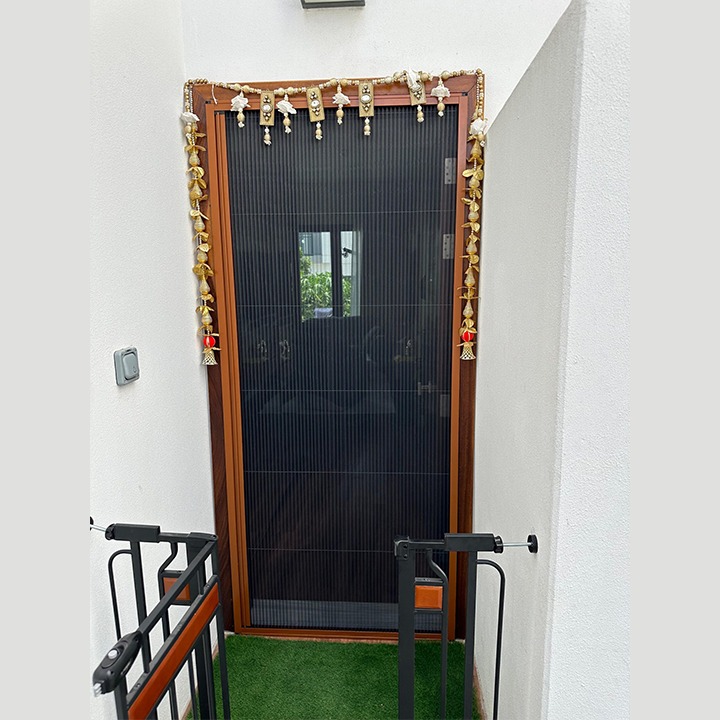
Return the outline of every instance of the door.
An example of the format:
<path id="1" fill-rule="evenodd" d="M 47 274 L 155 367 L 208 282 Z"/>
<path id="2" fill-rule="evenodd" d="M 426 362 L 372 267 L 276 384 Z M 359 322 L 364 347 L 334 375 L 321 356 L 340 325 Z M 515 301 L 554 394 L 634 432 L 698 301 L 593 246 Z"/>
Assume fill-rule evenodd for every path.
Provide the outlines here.
<path id="1" fill-rule="evenodd" d="M 358 108 L 346 107 L 343 124 L 325 120 L 319 141 L 307 109 L 297 103 L 290 134 L 274 129 L 271 146 L 261 141 L 252 110 L 245 109 L 246 127 L 239 129 L 235 113 L 219 102 L 208 125 L 211 219 L 216 250 L 216 281 L 221 342 L 219 390 L 222 415 L 213 411 L 213 454 L 220 499 L 217 515 L 228 518 L 227 555 L 232 581 L 233 625 L 236 632 L 346 636 L 384 636 L 397 630 L 397 588 L 393 543 L 394 537 L 441 538 L 445 532 L 469 531 L 469 509 L 459 505 L 470 496 L 472 406 L 462 394 L 472 386 L 474 363 L 461 362 L 457 339 L 462 310 L 457 289 L 463 284 L 462 178 L 468 118 L 467 92 L 447 99 L 443 116 L 427 108 L 422 125 L 407 97 L 389 92 L 380 98 L 369 138 Z M 439 555 L 434 559 L 450 576 L 452 601 L 458 579 L 452 560 Z M 419 631 L 440 632 L 438 616 L 419 617 Z"/>

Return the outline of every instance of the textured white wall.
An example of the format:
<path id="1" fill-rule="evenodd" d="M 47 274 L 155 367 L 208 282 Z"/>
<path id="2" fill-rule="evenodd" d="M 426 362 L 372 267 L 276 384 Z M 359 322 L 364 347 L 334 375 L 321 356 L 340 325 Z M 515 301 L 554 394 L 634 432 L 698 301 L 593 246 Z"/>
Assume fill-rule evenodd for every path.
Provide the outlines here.
<path id="1" fill-rule="evenodd" d="M 495 532 L 509 540 L 524 540 L 530 531 L 539 535 L 540 554 L 510 549 L 496 559 L 507 573 L 505 628 L 499 716 L 511 720 L 625 718 L 629 713 L 628 510 L 628 254 L 627 179 L 627 9 L 623 0 L 610 3 L 588 3 L 586 24 L 584 3 L 574 2 L 563 16 L 492 126 L 488 137 L 481 290 L 482 297 L 476 442 L 475 531 Z M 492 698 L 496 581 L 489 569 L 480 569 L 480 581 L 490 592 L 490 603 L 478 611 L 476 659 L 488 709 Z"/>
<path id="2" fill-rule="evenodd" d="M 557 501 L 557 534 L 554 605 L 548 661 L 549 671 L 548 720 L 630 718 L 630 598 L 629 525 L 630 498 L 629 399 L 629 297 L 629 1 L 591 1 L 586 4 L 582 53 L 582 89 L 577 122 L 577 159 L 571 232 L 573 245 L 568 272 L 566 356 L 561 424 L 560 492 Z"/>
<path id="3" fill-rule="evenodd" d="M 486 116 L 493 120 L 570 0 L 521 0 L 511 3 L 501 0 L 367 0 L 364 8 L 331 8 L 303 10 L 300 0 L 235 1 L 221 0 L 211 4 L 182 0 L 188 77 L 224 82 L 323 79 L 338 75 L 351 77 L 388 75 L 407 68 L 434 71 L 482 68 L 486 74 Z"/>
<path id="4" fill-rule="evenodd" d="M 575 81 L 573 54 L 578 42 L 578 23 L 568 23 L 567 16 L 562 19 L 496 119 L 488 135 L 482 243 L 481 299 L 475 455 L 474 532 L 495 532 L 508 541 L 522 541 L 532 532 L 538 536 L 541 551 L 536 555 L 514 548 L 492 559 L 503 567 L 507 580 L 500 701 L 500 718 L 535 720 L 542 717 L 547 616 L 552 612 L 551 596 L 553 512 L 555 494 L 556 432 L 563 323 L 562 311 L 570 181 L 573 173 L 572 124 Z M 493 569 L 479 568 L 479 602 L 476 659 L 487 711 L 492 711 L 492 699 L 498 578 Z"/>
<path id="5" fill-rule="evenodd" d="M 200 365 L 201 349 L 195 334 L 198 324 L 195 312 L 197 279 L 191 271 L 194 261 L 186 182 L 183 126 L 179 119 L 185 75 L 179 2 L 175 0 L 117 2 L 93 0 L 90 19 L 91 100 L 90 143 L 91 194 L 90 201 L 90 482 L 89 511 L 97 523 L 130 522 L 157 524 L 166 531 L 214 531 L 205 368 Z M 89 534 L 91 612 L 88 696 L 92 671 L 115 640 L 106 564 L 109 554 L 127 543 L 111 543 L 95 530 Z M 126 346 L 138 347 L 141 378 L 127 386 L 116 385 L 112 352 Z M 111 695 L 90 699 L 91 718 L 116 718 Z M 133 630 L 133 612 L 127 612 L 123 631 Z"/>

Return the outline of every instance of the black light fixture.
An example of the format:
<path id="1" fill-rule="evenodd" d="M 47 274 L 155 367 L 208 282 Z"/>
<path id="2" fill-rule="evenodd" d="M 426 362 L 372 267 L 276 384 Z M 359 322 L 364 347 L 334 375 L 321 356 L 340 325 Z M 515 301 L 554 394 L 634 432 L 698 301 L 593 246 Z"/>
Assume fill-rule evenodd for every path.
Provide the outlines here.
<path id="1" fill-rule="evenodd" d="M 301 4 L 304 9 L 342 7 L 365 7 L 365 0 L 301 0 Z"/>

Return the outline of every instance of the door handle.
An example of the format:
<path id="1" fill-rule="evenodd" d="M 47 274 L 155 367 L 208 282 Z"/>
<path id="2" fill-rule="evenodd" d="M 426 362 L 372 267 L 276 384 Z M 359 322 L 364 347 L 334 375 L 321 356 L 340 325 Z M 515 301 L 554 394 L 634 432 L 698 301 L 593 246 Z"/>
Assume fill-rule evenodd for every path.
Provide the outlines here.
<path id="1" fill-rule="evenodd" d="M 424 393 L 430 394 L 437 389 L 436 385 L 432 383 L 423 384 L 419 381 L 417 384 L 417 395 L 421 395 Z"/>

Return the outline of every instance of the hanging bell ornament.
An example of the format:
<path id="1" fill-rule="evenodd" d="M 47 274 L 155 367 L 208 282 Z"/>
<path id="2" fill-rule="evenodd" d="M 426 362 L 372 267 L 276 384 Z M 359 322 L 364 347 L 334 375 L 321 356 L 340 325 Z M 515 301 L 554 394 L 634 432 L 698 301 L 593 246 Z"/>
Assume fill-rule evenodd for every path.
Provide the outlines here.
<path id="1" fill-rule="evenodd" d="M 462 342 L 460 345 L 462 349 L 460 357 L 461 360 L 472 360 L 476 358 L 473 351 L 474 337 L 474 332 L 468 328 L 461 328 L 461 336 Z"/>
<path id="2" fill-rule="evenodd" d="M 217 361 L 214 355 L 214 348 L 210 347 L 203 347 L 203 354 L 202 365 L 218 365 Z"/>
<path id="3" fill-rule="evenodd" d="M 472 360 L 476 358 L 473 352 L 473 333 L 468 330 L 464 330 L 461 335 L 462 342 L 461 345 L 462 349 L 460 357 L 461 360 Z"/>

